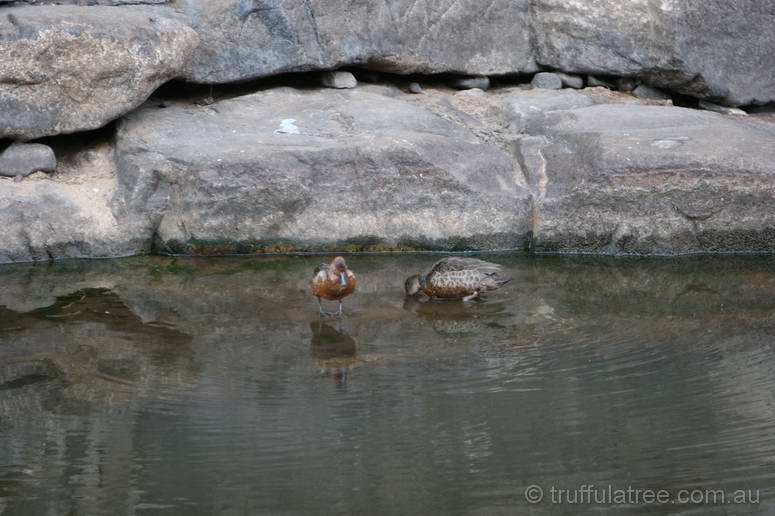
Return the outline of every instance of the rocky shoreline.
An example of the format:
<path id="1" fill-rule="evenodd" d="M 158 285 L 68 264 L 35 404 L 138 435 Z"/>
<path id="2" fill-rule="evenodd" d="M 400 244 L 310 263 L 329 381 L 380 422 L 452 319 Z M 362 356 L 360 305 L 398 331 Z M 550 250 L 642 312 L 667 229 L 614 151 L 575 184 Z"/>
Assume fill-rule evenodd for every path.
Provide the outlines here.
<path id="1" fill-rule="evenodd" d="M 287 4 L 227 0 L 178 2 L 109 0 L 44 2 L 0 0 L 0 48 L 8 57 L 0 67 L 0 263 L 143 254 L 243 254 L 301 252 L 484 251 L 514 249 L 530 252 L 652 255 L 702 253 L 773 253 L 775 246 L 775 118 L 767 104 L 775 101 L 775 35 L 748 32 L 775 20 L 775 5 L 741 1 L 733 7 L 686 0 L 655 10 L 638 1 L 625 9 L 615 2 L 495 0 L 487 8 L 462 0 L 428 3 L 354 4 L 339 12 L 324 0 Z"/>

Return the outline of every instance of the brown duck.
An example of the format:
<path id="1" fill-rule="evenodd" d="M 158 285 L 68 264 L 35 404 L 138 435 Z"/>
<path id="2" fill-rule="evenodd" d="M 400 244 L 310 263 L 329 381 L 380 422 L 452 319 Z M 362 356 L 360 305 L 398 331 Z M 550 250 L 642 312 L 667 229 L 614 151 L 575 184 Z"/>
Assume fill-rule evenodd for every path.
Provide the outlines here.
<path id="1" fill-rule="evenodd" d="M 504 276 L 500 265 L 473 258 L 449 257 L 435 263 L 429 273 L 411 276 L 405 282 L 405 288 L 407 296 L 414 296 L 421 292 L 432 299 L 461 299 L 465 301 L 472 301 L 486 292 L 495 290 L 512 280 L 510 277 Z"/>
<path id="2" fill-rule="evenodd" d="M 352 271 L 348 269 L 345 261 L 343 257 L 337 257 L 329 264 L 323 263 L 315 269 L 312 281 L 312 294 L 317 297 L 321 316 L 331 316 L 336 315 L 341 316 L 343 313 L 342 300 L 354 292 L 357 284 L 355 276 Z M 339 302 L 339 307 L 337 312 L 328 312 L 323 309 L 322 299 Z"/>

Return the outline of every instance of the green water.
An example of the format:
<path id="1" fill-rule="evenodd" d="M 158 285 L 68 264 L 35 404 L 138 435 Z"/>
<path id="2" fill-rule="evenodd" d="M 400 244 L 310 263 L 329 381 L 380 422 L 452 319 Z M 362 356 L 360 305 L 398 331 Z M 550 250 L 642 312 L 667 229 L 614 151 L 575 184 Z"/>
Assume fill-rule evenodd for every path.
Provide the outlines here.
<path id="1" fill-rule="evenodd" d="M 345 318 L 321 322 L 308 283 L 319 258 L 195 259 L 152 258 L 0 267 L 0 514 L 324 515 L 765 514 L 775 514 L 775 259 L 598 260 L 493 256 L 488 259 L 504 264 L 515 281 L 479 304 L 406 302 L 402 290 L 403 278 L 430 266 L 433 256 L 348 258 L 361 286 L 345 303 Z M 758 490 L 758 504 L 552 504 L 550 487 L 573 489 L 586 484 L 611 488 Z M 523 491 L 536 484 L 546 491 L 544 503 L 529 505 Z"/>

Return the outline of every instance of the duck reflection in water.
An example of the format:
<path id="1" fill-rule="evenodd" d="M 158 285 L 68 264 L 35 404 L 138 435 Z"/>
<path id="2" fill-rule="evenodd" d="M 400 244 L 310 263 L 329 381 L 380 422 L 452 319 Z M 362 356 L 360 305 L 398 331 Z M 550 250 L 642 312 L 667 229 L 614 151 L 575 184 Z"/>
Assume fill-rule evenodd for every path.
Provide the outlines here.
<path id="1" fill-rule="evenodd" d="M 357 348 L 355 339 L 341 329 L 341 321 L 338 328 L 334 328 L 331 324 L 322 321 L 310 322 L 310 328 L 312 333 L 311 344 L 312 355 L 317 359 L 321 374 L 331 376 L 337 384 L 342 386 L 347 384 L 350 369 L 359 361 L 357 357 Z"/>
<path id="2" fill-rule="evenodd" d="M 477 303 L 473 304 L 453 303 L 436 300 L 422 300 L 415 297 L 406 297 L 403 306 L 404 310 L 415 313 L 419 319 L 428 324 L 434 331 L 440 335 L 449 337 L 482 334 L 488 329 L 506 327 L 496 322 L 499 317 L 504 317 L 505 307 L 504 302 Z"/>

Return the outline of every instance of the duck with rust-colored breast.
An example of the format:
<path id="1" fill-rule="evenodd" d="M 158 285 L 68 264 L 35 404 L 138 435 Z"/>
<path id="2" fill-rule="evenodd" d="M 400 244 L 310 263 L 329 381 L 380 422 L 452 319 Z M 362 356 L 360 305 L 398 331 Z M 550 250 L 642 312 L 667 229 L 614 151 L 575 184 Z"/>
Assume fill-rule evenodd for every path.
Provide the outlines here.
<path id="1" fill-rule="evenodd" d="M 315 269 L 312 281 L 312 293 L 318 300 L 320 315 L 325 317 L 335 315 L 339 316 L 343 315 L 343 305 L 342 300 L 354 292 L 357 284 L 355 276 L 352 271 L 348 269 L 344 258 L 340 256 L 335 258 L 330 264 L 323 263 Z M 337 312 L 329 312 L 323 309 L 322 299 L 330 301 L 338 301 L 339 307 Z"/>
<path id="2" fill-rule="evenodd" d="M 415 296 L 421 292 L 432 299 L 461 299 L 466 302 L 475 300 L 484 293 L 496 290 L 510 281 L 510 277 L 504 275 L 500 265 L 473 258 L 463 257 L 449 257 L 436 262 L 427 274 L 419 274 L 409 277 L 405 282 L 405 291 L 408 296 Z"/>

